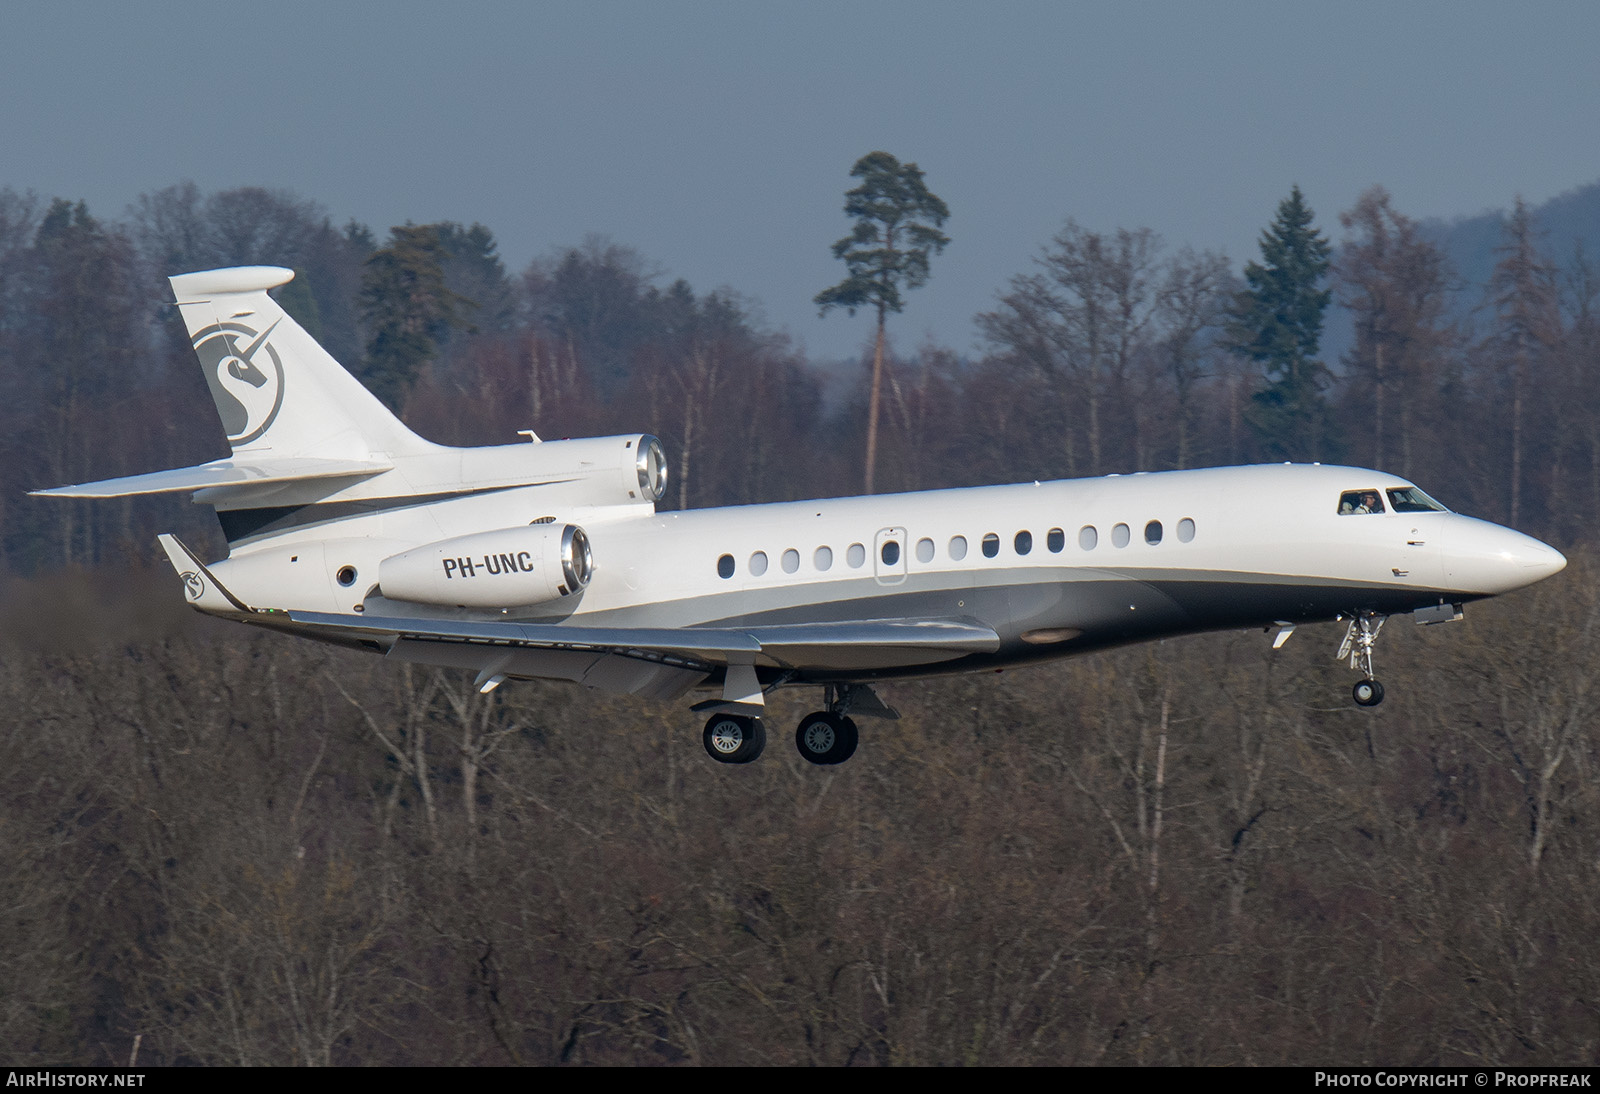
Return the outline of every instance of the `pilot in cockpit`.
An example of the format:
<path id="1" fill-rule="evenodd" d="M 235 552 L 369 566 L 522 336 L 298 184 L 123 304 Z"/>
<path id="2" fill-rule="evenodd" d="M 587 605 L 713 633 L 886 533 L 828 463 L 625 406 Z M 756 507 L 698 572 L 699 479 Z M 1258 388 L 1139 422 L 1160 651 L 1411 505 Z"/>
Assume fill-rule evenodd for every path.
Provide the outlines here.
<path id="1" fill-rule="evenodd" d="M 1341 515 L 1384 513 L 1384 506 L 1376 490 L 1347 491 L 1341 495 L 1339 509 Z"/>

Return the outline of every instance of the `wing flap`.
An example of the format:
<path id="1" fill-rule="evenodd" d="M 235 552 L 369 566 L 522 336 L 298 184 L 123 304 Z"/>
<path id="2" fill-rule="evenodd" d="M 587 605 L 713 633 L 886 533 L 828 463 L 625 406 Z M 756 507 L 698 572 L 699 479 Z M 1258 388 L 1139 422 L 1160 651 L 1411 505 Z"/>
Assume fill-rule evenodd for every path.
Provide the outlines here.
<path id="1" fill-rule="evenodd" d="M 290 622 L 357 635 L 397 637 L 406 640 L 479 645 L 484 646 L 636 655 L 647 659 L 674 658 L 692 666 L 719 667 L 730 653 L 759 654 L 760 642 L 740 631 L 716 629 L 617 628 L 502 622 L 460 622 L 451 620 L 361 616 L 290 611 Z"/>
<path id="2" fill-rule="evenodd" d="M 996 631 L 971 619 L 907 619 L 903 620 L 876 620 L 752 627 L 744 631 L 760 643 L 763 655 L 784 666 L 845 671 L 901 667 L 950 660 L 973 653 L 992 653 L 1000 647 Z"/>
<path id="3" fill-rule="evenodd" d="M 999 637 L 991 628 L 970 619 L 924 619 L 857 621 L 734 628 L 642 628 L 371 617 L 296 611 L 288 614 L 291 623 L 351 637 L 382 637 L 412 644 L 476 646 L 484 653 L 456 653 L 448 663 L 482 667 L 494 650 L 542 650 L 617 656 L 709 672 L 727 665 L 757 663 L 785 668 L 860 671 L 935 663 L 999 649 Z"/>
<path id="4" fill-rule="evenodd" d="M 192 467 L 161 471 L 82 484 L 32 491 L 31 496 L 110 498 L 183 492 L 222 487 L 236 487 L 314 479 L 346 477 L 368 477 L 392 469 L 394 465 L 389 462 L 308 458 L 271 458 L 246 461 L 224 459 Z"/>

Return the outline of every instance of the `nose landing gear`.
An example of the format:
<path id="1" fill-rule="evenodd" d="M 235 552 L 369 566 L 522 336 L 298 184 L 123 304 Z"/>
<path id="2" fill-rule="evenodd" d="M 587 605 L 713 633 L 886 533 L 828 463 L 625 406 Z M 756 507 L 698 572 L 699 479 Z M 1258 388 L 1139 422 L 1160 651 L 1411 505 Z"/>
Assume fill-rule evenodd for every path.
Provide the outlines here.
<path id="1" fill-rule="evenodd" d="M 1377 636 L 1386 620 L 1384 615 L 1370 611 L 1361 611 L 1351 621 L 1335 659 L 1349 658 L 1350 667 L 1361 671 L 1364 677 L 1353 686 L 1352 695 L 1356 704 L 1365 707 L 1378 706 L 1384 699 L 1384 688 L 1373 676 L 1373 650 Z"/>
<path id="2" fill-rule="evenodd" d="M 1380 682 L 1370 679 L 1363 679 L 1353 686 L 1352 692 L 1355 703 L 1362 706 L 1375 706 L 1382 702 L 1384 695 L 1384 689 Z"/>

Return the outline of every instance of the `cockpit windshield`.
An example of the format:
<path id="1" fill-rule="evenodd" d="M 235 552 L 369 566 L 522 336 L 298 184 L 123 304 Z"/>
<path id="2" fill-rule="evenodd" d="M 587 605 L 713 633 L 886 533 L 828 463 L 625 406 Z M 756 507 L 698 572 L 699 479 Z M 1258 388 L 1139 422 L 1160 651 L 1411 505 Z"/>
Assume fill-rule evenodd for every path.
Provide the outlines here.
<path id="1" fill-rule="evenodd" d="M 1377 488 L 1344 491 L 1340 497 L 1338 512 L 1342 515 L 1384 513 L 1385 509 Z"/>
<path id="2" fill-rule="evenodd" d="M 1433 512 L 1449 512 L 1446 508 L 1414 485 L 1409 487 L 1391 489 L 1387 491 L 1393 510 L 1398 513 Z"/>

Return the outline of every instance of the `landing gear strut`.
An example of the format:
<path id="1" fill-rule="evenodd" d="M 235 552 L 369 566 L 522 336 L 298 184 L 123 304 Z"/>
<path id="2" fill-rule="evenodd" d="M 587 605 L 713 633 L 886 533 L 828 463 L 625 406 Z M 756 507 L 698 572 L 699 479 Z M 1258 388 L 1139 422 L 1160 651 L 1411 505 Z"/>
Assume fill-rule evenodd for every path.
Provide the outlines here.
<path id="1" fill-rule="evenodd" d="M 1384 699 L 1384 688 L 1373 676 L 1373 650 L 1377 636 L 1386 620 L 1386 616 L 1370 611 L 1361 611 L 1352 619 L 1335 659 L 1349 658 L 1350 667 L 1361 671 L 1364 677 L 1353 686 L 1352 693 L 1355 704 L 1366 707 L 1378 706 Z"/>
<path id="2" fill-rule="evenodd" d="M 824 692 L 825 710 L 810 714 L 800 723 L 795 736 L 797 749 L 802 757 L 811 763 L 824 766 L 839 764 L 849 759 L 856 752 L 859 736 L 855 720 L 848 715 L 853 712 L 862 716 L 895 719 L 899 718 L 898 712 L 883 703 L 867 684 L 826 685 Z"/>

